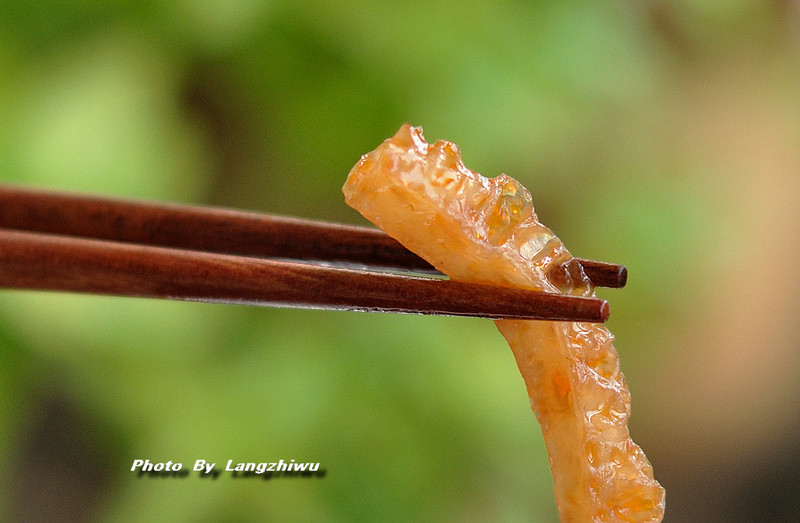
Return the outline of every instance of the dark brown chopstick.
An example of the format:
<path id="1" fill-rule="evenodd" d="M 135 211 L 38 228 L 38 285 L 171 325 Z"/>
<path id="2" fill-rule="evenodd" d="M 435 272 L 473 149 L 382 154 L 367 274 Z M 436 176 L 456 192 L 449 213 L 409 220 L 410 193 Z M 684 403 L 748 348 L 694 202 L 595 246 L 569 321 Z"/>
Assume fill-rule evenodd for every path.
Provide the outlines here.
<path id="1" fill-rule="evenodd" d="M 602 322 L 608 318 L 608 303 L 604 300 L 584 298 L 427 278 L 421 278 L 375 273 L 289 262 L 65 236 L 0 229 L 0 287 L 78 292 L 225 303 L 445 315 Z"/>
<path id="2" fill-rule="evenodd" d="M 224 209 L 184 205 L 154 203 L 79 195 L 0 185 L 0 227 L 22 230 L 237 255 L 265 257 L 278 257 L 303 260 L 311 259 L 354 263 L 423 272 L 436 272 L 427 262 L 406 249 L 398 242 L 377 229 Z M 627 279 L 627 269 L 621 265 L 578 259 L 587 275 L 596 286 L 623 288 Z"/>
<path id="3" fill-rule="evenodd" d="M 596 287 L 621 288 L 627 284 L 627 270 L 626 266 L 607 262 L 576 258 L 583 268 L 586 275 Z"/>

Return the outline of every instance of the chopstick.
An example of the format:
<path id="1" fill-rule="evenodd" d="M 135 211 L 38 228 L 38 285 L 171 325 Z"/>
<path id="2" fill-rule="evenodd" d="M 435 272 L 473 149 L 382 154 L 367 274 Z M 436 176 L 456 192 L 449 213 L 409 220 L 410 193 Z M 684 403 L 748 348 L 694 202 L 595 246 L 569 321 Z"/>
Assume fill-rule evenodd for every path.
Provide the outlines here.
<path id="1" fill-rule="evenodd" d="M 0 186 L 0 232 L 0 287 L 64 291 L 243 304 L 504 318 L 582 321 L 606 321 L 609 303 L 603 300 L 441 280 L 363 271 L 252 257 L 271 256 L 351 261 L 423 270 L 429 269 L 387 236 L 370 229 L 226 210 L 200 207 L 127 201 Z"/>
<path id="2" fill-rule="evenodd" d="M 608 318 L 608 303 L 604 300 L 560 295 L 437 279 L 368 272 L 306 264 L 82 238 L 7 230 L 0 230 L 0 287 L 66 291 L 209 302 L 324 309 L 468 316 L 598 322 Z"/>
<path id="3" fill-rule="evenodd" d="M 427 262 L 378 229 L 285 217 L 229 209 L 106 198 L 0 185 L 0 227 L 23 230 L 238 255 L 344 262 L 421 272 L 438 272 Z M 620 288 L 627 284 L 626 266 L 591 260 L 577 259 L 592 282 L 597 286 Z"/>

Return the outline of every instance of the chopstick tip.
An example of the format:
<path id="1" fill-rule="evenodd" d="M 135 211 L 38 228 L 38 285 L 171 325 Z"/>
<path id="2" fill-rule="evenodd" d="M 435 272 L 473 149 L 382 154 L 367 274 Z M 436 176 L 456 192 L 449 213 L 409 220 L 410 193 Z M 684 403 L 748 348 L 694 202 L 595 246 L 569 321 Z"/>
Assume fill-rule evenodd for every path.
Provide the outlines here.
<path id="1" fill-rule="evenodd" d="M 627 283 L 628 273 L 627 267 L 624 265 L 620 265 L 617 274 L 617 279 L 618 283 L 617 287 L 620 288 L 625 287 L 626 283 Z"/>
<path id="2" fill-rule="evenodd" d="M 601 320 L 604 324 L 608 319 L 610 314 L 610 308 L 609 304 L 607 300 L 602 300 L 602 304 L 600 306 L 599 313 Z"/>

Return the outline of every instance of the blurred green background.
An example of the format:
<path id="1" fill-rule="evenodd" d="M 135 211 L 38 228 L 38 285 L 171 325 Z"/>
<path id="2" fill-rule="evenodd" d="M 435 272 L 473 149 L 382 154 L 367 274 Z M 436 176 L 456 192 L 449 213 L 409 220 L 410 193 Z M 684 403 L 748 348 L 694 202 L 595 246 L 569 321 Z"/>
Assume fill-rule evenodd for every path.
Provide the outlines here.
<path id="1" fill-rule="evenodd" d="M 610 324 L 633 397 L 632 437 L 644 448 L 667 492 L 667 521 L 797 521 L 800 517 L 798 297 L 800 246 L 800 6 L 791 0 L 745 1 L 487 2 L 192 1 L 27 2 L 0 3 L 0 180 L 34 186 L 155 200 L 208 204 L 361 224 L 365 221 L 344 204 L 340 189 L 351 166 L 406 121 L 425 127 L 427 139 L 447 138 L 460 145 L 467 166 L 491 177 L 504 171 L 530 188 L 540 217 L 577 256 L 626 263 L 631 275 L 626 289 L 602 292 L 612 305 Z M 492 322 L 469 319 L 265 309 L 149 300 L 3 291 L 0 296 L 0 509 L 6 520 L 183 521 L 555 521 L 556 513 L 546 453 L 512 356 Z M 325 478 L 260 480 L 138 479 L 129 466 L 137 458 L 155 461 L 275 461 L 279 459 L 321 462 Z"/>

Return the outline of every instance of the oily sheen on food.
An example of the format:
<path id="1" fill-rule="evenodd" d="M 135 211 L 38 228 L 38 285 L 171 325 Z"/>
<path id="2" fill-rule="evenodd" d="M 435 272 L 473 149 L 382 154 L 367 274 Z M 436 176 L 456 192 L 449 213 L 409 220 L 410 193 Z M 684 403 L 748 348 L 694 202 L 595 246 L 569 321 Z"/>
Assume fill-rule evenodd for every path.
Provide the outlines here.
<path id="1" fill-rule="evenodd" d="M 343 190 L 347 203 L 394 238 L 454 280 L 516 287 L 581 296 L 594 296 L 592 284 L 558 238 L 537 220 L 530 193 L 515 180 L 503 174 L 489 179 L 464 167 L 457 145 L 443 140 L 428 145 L 420 129 L 407 124 L 373 151 L 363 156 L 351 171 Z M 627 425 L 630 414 L 630 395 L 621 372 L 612 334 L 601 324 L 565 322 L 500 320 L 495 323 L 510 346 L 527 387 L 533 409 L 541 425 L 550 461 L 559 513 L 562 521 L 608 521 L 647 522 L 662 521 L 664 510 L 665 491 L 654 478 L 652 468 L 641 449 L 631 440 Z"/>

